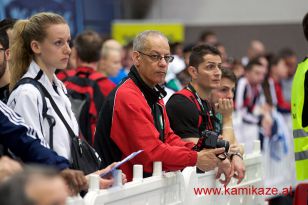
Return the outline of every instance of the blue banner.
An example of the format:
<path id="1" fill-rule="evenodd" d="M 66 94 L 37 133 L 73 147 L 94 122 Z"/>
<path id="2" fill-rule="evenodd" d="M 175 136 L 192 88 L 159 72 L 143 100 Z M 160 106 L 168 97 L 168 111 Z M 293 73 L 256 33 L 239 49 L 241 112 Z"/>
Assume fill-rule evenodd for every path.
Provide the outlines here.
<path id="1" fill-rule="evenodd" d="M 76 20 L 77 16 L 76 11 L 76 0 L 0 0 L 0 19 L 6 18 L 10 18 L 23 19 L 28 18 L 34 14 L 45 11 L 46 12 L 53 12 L 61 15 L 65 18 L 69 25 L 73 36 L 77 33 L 78 30 Z M 80 18 L 82 16 L 79 16 L 79 20 Z"/>

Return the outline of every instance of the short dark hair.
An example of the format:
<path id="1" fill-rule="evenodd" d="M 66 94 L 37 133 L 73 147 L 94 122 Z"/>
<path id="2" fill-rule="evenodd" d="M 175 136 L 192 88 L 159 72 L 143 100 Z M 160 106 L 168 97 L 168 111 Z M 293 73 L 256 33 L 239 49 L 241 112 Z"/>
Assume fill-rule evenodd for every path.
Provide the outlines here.
<path id="1" fill-rule="evenodd" d="M 255 65 L 259 66 L 263 66 L 259 59 L 259 57 L 255 58 L 249 61 L 250 62 L 246 65 L 245 70 L 246 71 L 251 71 L 252 69 Z"/>
<path id="2" fill-rule="evenodd" d="M 291 56 L 296 56 L 296 55 L 295 51 L 290 48 L 284 48 L 280 50 L 278 54 L 280 56 L 282 56 L 282 58 L 293 57 Z"/>
<path id="3" fill-rule="evenodd" d="M 0 30 L 4 30 L 5 31 L 9 29 L 13 29 L 14 24 L 16 23 L 17 19 L 7 18 L 6 18 L 1 21 L 0 22 Z"/>
<path id="4" fill-rule="evenodd" d="M 195 45 L 196 44 L 190 44 L 186 45 L 183 49 L 183 53 L 187 53 L 192 51 L 192 50 Z"/>
<path id="5" fill-rule="evenodd" d="M 307 12 L 303 19 L 302 24 L 305 37 L 308 42 L 308 14 Z"/>
<path id="6" fill-rule="evenodd" d="M 178 47 L 183 45 L 182 42 L 172 42 L 174 43 L 170 43 L 170 48 L 171 54 L 175 54 L 175 52 L 177 48 Z"/>
<path id="7" fill-rule="evenodd" d="M 283 56 L 279 55 L 273 55 L 268 59 L 269 65 L 269 69 L 271 69 L 271 67 L 278 65 L 279 62 L 284 59 Z"/>
<path id="8" fill-rule="evenodd" d="M 97 62 L 100 58 L 100 50 L 102 46 L 102 39 L 98 33 L 94 31 L 90 30 L 87 30 L 77 35 L 74 41 L 74 46 L 77 52 L 78 57 L 83 61 L 89 63 L 93 62 Z"/>
<path id="9" fill-rule="evenodd" d="M 0 30 L 0 43 L 4 49 L 8 49 L 9 47 L 9 38 L 6 31 L 4 30 Z"/>
<path id="10" fill-rule="evenodd" d="M 201 44 L 192 48 L 192 50 L 189 61 L 189 66 L 194 66 L 192 67 L 198 68 L 199 65 L 204 61 L 203 57 L 206 55 L 217 55 L 221 57 L 221 54 L 219 50 L 215 47 L 207 44 Z"/>
<path id="11" fill-rule="evenodd" d="M 217 36 L 215 35 L 217 34 L 212 31 L 203 31 L 200 36 L 199 39 L 200 41 L 205 42 L 209 35 L 210 36 Z"/>
<path id="12" fill-rule="evenodd" d="M 224 68 L 222 68 L 221 71 L 222 71 L 222 75 L 221 78 L 226 78 L 230 80 L 234 83 L 235 83 L 237 82 L 237 78 L 232 70 Z"/>

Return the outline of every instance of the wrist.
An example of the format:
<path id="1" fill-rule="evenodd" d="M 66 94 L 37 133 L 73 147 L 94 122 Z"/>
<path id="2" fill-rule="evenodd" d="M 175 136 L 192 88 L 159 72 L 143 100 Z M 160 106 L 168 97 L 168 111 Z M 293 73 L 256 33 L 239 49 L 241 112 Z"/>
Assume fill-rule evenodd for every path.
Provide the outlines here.
<path id="1" fill-rule="evenodd" d="M 244 154 L 244 148 L 243 144 L 240 144 L 239 147 L 239 152 L 241 155 L 242 157 Z"/>
<path id="2" fill-rule="evenodd" d="M 232 125 L 233 124 L 232 121 L 232 115 L 226 115 L 225 117 L 224 115 L 222 121 L 224 125 Z"/>
<path id="3" fill-rule="evenodd" d="M 223 126 L 223 128 L 221 129 L 225 130 L 229 129 L 233 129 L 233 126 Z"/>
<path id="4" fill-rule="evenodd" d="M 226 153 L 222 153 L 215 156 L 221 161 L 224 161 L 226 158 L 227 160 L 228 154 Z"/>
<path id="5" fill-rule="evenodd" d="M 232 153 L 228 155 L 231 161 L 232 161 L 234 157 L 238 157 L 243 160 L 243 156 L 239 153 L 241 152 L 234 152 L 236 153 Z"/>

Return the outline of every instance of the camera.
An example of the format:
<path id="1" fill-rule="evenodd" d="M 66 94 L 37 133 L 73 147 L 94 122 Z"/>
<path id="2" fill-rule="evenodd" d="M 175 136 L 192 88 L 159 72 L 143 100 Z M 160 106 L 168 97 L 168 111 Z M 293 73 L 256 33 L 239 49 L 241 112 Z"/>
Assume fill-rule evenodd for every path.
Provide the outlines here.
<path id="1" fill-rule="evenodd" d="M 221 147 L 225 148 L 225 152 L 226 154 L 229 150 L 229 142 L 225 140 L 219 139 L 218 140 L 219 134 L 213 131 L 205 130 L 201 132 L 201 136 L 202 140 L 201 141 L 200 150 L 204 148 L 221 148 Z"/>

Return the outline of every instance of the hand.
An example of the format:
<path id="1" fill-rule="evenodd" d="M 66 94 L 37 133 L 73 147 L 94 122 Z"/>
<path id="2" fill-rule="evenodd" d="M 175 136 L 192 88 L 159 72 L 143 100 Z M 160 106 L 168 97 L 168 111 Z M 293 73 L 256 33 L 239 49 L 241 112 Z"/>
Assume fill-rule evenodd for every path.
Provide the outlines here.
<path id="1" fill-rule="evenodd" d="M 101 189 L 105 189 L 111 187 L 113 185 L 114 181 L 112 174 L 111 173 L 107 175 L 100 179 L 100 187 Z M 97 171 L 94 173 L 100 175 L 110 171 L 117 163 L 116 161 L 115 163 L 113 163 L 105 168 Z M 123 172 L 122 174 L 122 184 L 125 184 L 127 181 L 126 175 Z"/>
<path id="2" fill-rule="evenodd" d="M 262 119 L 261 124 L 262 127 L 265 135 L 269 137 L 272 135 L 272 128 L 273 120 L 270 114 L 265 114 Z"/>
<path id="3" fill-rule="evenodd" d="M 100 189 L 104 189 L 109 188 L 113 185 L 114 182 L 112 174 L 111 173 L 107 175 L 102 178 L 100 178 Z M 112 164 L 103 169 L 97 171 L 94 173 L 100 175 L 105 173 L 111 170 L 116 164 L 117 163 L 112 163 Z"/>
<path id="4" fill-rule="evenodd" d="M 127 183 L 127 179 L 125 174 L 123 172 L 122 175 L 122 184 L 123 184 Z"/>
<path id="5" fill-rule="evenodd" d="M 199 152 L 198 151 L 197 162 L 196 166 L 201 170 L 204 171 L 214 170 L 213 169 L 218 166 L 217 165 L 220 160 L 221 159 L 218 159 L 216 155 L 224 152 L 224 148 L 216 148 L 214 149 L 205 149 Z"/>
<path id="6" fill-rule="evenodd" d="M 234 110 L 233 101 L 232 99 L 225 98 L 221 98 L 217 101 L 219 102 L 215 104 L 215 111 L 222 114 L 224 118 L 225 117 L 229 117 L 232 116 L 233 110 Z"/>
<path id="7" fill-rule="evenodd" d="M 235 153 L 240 151 L 240 148 L 238 144 L 231 144 L 229 148 L 229 152 L 231 153 Z"/>
<path id="8" fill-rule="evenodd" d="M 66 169 L 62 171 L 61 170 L 60 175 L 66 182 L 70 191 L 70 195 L 76 195 L 81 191 L 83 190 L 84 191 L 88 189 L 88 183 L 86 178 L 83 172 L 78 170 Z"/>
<path id="9" fill-rule="evenodd" d="M 226 159 L 222 161 L 220 160 L 218 164 L 218 171 L 216 175 L 216 179 L 219 179 L 220 182 L 226 186 L 228 185 L 232 177 L 233 173 L 234 173 L 230 163 L 229 159 Z M 220 178 L 222 173 L 224 174 L 225 178 L 224 180 L 220 179 L 218 178 Z"/>
<path id="10" fill-rule="evenodd" d="M 265 103 L 262 107 L 261 105 L 261 113 L 264 114 L 271 113 L 273 109 L 273 106 L 268 104 L 269 103 Z"/>
<path id="11" fill-rule="evenodd" d="M 238 179 L 238 180 L 237 184 L 242 183 L 240 182 L 244 179 L 245 175 L 245 166 L 243 161 L 239 156 L 235 155 L 234 155 L 232 159 L 231 164 L 232 170 L 234 170 L 234 175 L 233 173 L 234 178 Z"/>
<path id="12" fill-rule="evenodd" d="M 9 158 L 9 157 L 4 156 L 0 158 L 0 182 L 1 182 L 6 178 L 16 173 L 21 171 L 22 170 L 22 166 L 16 161 Z"/>
<path id="13" fill-rule="evenodd" d="M 229 152 L 232 153 L 240 153 L 242 156 L 244 153 L 244 149 L 243 145 L 239 144 L 231 144 L 229 148 Z"/>

